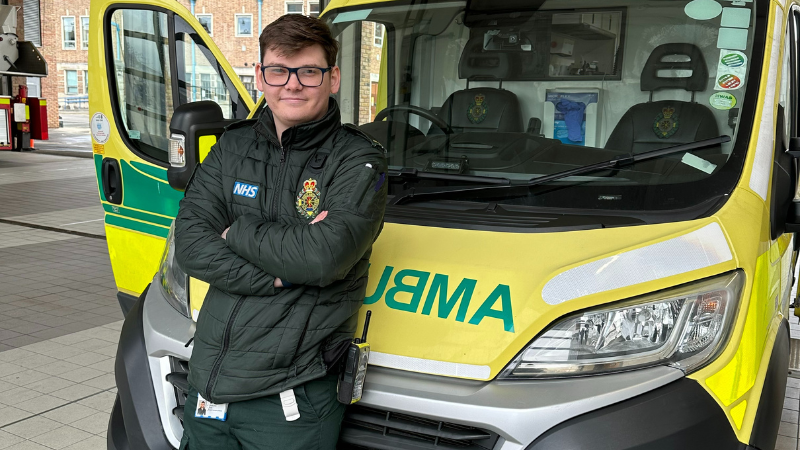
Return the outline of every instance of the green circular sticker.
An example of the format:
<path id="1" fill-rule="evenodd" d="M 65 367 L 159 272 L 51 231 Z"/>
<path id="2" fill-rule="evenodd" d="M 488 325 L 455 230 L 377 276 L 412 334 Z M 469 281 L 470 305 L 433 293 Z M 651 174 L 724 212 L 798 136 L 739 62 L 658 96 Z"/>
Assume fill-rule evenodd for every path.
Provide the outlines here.
<path id="1" fill-rule="evenodd" d="M 721 59 L 722 64 L 728 67 L 734 68 L 743 66 L 745 64 L 745 60 L 743 56 L 739 54 L 735 53 L 729 53 L 731 54 L 724 55 Z"/>
<path id="2" fill-rule="evenodd" d="M 720 110 L 729 110 L 736 106 L 737 100 L 735 96 L 731 94 L 723 92 L 713 94 L 710 98 L 710 103 L 713 108 Z"/>

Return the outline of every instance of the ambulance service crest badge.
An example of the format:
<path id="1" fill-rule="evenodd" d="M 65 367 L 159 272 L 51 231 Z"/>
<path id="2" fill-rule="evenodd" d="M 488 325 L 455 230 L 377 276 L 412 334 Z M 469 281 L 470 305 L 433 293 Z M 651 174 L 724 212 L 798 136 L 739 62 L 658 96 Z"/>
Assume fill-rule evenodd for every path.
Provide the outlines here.
<path id="1" fill-rule="evenodd" d="M 488 111 L 487 106 L 485 100 L 485 96 L 482 94 L 477 94 L 474 98 L 473 102 L 470 105 L 468 111 L 468 118 L 471 123 L 476 124 L 481 123 L 485 118 Z"/>
<path id="2" fill-rule="evenodd" d="M 307 219 L 312 219 L 317 215 L 320 201 L 320 193 L 317 187 L 317 181 L 309 178 L 309 179 L 303 182 L 303 187 L 297 196 L 296 207 L 301 216 Z"/>
<path id="3" fill-rule="evenodd" d="M 674 107 L 669 106 L 662 109 L 662 112 L 656 118 L 653 127 L 653 129 L 658 138 L 663 139 L 669 138 L 677 132 L 679 125 L 678 115 L 675 111 Z"/>

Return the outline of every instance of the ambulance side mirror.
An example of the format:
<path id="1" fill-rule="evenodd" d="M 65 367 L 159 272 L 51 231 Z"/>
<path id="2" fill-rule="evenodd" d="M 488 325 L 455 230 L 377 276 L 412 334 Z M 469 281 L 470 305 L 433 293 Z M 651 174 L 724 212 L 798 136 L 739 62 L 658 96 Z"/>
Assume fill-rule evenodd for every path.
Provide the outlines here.
<path id="1" fill-rule="evenodd" d="M 213 101 L 199 101 L 182 105 L 174 110 L 170 125 L 169 167 L 167 173 L 167 177 L 171 187 L 180 191 L 184 191 L 197 165 L 201 160 L 201 155 L 206 155 L 211 146 L 223 132 L 225 127 L 236 121 L 224 119 L 221 107 Z"/>
<path id="2" fill-rule="evenodd" d="M 800 178 L 796 177 L 796 182 L 794 187 L 793 198 L 788 207 L 786 219 L 786 232 L 800 232 Z M 800 137 L 792 137 L 789 141 L 789 147 L 786 153 L 794 159 L 794 169 L 795 175 L 800 167 Z"/>

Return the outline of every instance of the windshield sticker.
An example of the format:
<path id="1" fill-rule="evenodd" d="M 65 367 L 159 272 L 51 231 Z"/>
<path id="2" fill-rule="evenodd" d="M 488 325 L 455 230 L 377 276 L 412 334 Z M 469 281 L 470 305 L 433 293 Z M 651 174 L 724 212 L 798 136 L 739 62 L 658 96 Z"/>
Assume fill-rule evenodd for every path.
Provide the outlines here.
<path id="1" fill-rule="evenodd" d="M 710 174 L 716 169 L 717 165 L 711 163 L 690 153 L 686 153 L 682 158 L 681 162 L 689 166 L 704 172 Z"/>
<path id="2" fill-rule="evenodd" d="M 370 8 L 365 10 L 351 11 L 339 13 L 334 19 L 332 23 L 341 23 L 358 21 L 362 21 L 366 19 L 370 14 L 372 10 Z"/>
<path id="3" fill-rule="evenodd" d="M 729 110 L 735 107 L 737 103 L 737 100 L 735 96 L 729 93 L 725 92 L 719 92 L 711 95 L 709 102 L 712 107 L 718 110 Z"/>
<path id="4" fill-rule="evenodd" d="M 139 130 L 129 130 L 128 133 L 130 139 L 135 140 L 140 140 L 141 138 L 141 134 Z"/>
<path id="5" fill-rule="evenodd" d="M 92 145 L 93 149 L 93 153 L 101 155 L 104 155 L 104 145 L 102 144 L 93 143 Z"/>
<path id="6" fill-rule="evenodd" d="M 97 143 L 104 144 L 110 139 L 110 124 L 106 116 L 103 113 L 99 112 L 93 115 L 91 121 L 91 125 L 90 127 L 92 136 Z"/>
<path id="7" fill-rule="evenodd" d="M 739 8 L 727 7 L 723 9 L 721 24 L 722 27 L 737 28 L 749 28 L 751 19 L 751 10 L 747 8 Z"/>
<path id="8" fill-rule="evenodd" d="M 748 30 L 739 28 L 720 28 L 718 38 L 717 47 L 723 49 L 746 50 L 748 38 Z"/>
<path id="9" fill-rule="evenodd" d="M 653 129 L 657 137 L 661 139 L 665 139 L 674 135 L 677 131 L 679 127 L 679 119 L 674 107 L 668 106 L 663 108 L 661 113 L 656 118 L 654 122 Z"/>
<path id="10" fill-rule="evenodd" d="M 738 51 L 722 49 L 720 55 L 716 77 L 715 90 L 734 90 L 740 88 L 744 84 L 747 67 L 747 56 L 743 53 Z"/>
<path id="11" fill-rule="evenodd" d="M 719 16 L 723 9 L 721 5 L 717 1 L 711 0 L 694 0 L 687 4 L 684 10 L 685 14 L 689 17 L 696 20 L 709 20 Z"/>

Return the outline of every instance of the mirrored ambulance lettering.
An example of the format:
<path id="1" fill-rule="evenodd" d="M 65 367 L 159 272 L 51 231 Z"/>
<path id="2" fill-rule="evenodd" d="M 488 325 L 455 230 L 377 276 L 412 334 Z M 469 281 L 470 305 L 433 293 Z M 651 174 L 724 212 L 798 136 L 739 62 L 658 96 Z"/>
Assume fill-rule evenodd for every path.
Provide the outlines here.
<path id="1" fill-rule="evenodd" d="M 450 319 L 455 310 L 455 321 L 465 323 L 470 305 L 478 280 L 464 278 L 457 285 L 451 284 L 448 274 L 432 274 L 428 272 L 410 269 L 403 269 L 394 273 L 394 266 L 385 266 L 374 293 L 365 298 L 364 304 L 368 305 L 376 303 L 383 298 L 384 302 L 390 309 L 426 315 L 434 314 L 443 319 Z M 514 333 L 513 315 L 510 290 L 508 285 L 498 284 L 486 298 L 467 323 L 478 326 L 486 318 L 499 319 L 502 323 L 505 331 Z M 407 296 L 398 297 L 400 293 L 411 294 L 410 300 Z M 392 286 L 388 287 L 391 278 Z M 451 291 L 450 286 L 454 286 Z"/>

